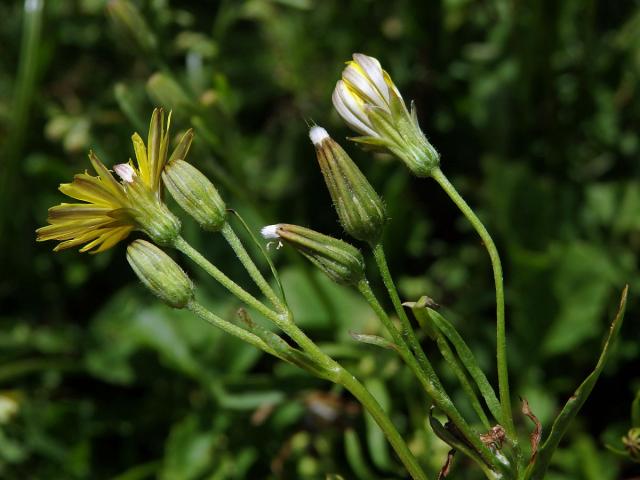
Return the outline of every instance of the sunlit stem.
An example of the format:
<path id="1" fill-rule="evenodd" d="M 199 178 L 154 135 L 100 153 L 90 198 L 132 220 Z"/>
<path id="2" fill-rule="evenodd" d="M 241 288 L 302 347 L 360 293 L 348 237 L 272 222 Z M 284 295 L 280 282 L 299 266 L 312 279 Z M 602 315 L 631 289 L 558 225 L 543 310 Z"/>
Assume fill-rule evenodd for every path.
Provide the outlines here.
<path id="1" fill-rule="evenodd" d="M 489 255 L 492 265 L 496 294 L 496 350 L 499 393 L 502 412 L 502 423 L 512 441 L 517 443 L 517 438 L 513 421 L 510 396 L 506 346 L 505 307 L 504 298 L 503 275 L 501 261 L 496 247 L 490 235 L 481 221 L 440 169 L 436 168 L 431 175 L 445 191 L 472 225 L 480 237 Z"/>

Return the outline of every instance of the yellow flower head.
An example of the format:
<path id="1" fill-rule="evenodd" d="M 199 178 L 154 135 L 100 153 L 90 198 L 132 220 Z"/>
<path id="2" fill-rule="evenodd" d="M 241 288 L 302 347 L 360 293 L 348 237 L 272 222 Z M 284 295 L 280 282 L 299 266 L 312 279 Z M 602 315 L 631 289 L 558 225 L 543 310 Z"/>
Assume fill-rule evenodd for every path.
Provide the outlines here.
<path id="1" fill-rule="evenodd" d="M 86 203 L 62 203 L 49 209 L 48 225 L 37 230 L 37 241 L 56 240 L 61 241 L 53 250 L 57 251 L 82 245 L 80 252 L 98 253 L 107 250 L 125 238 L 135 229 L 142 230 L 156 242 L 162 244 L 170 243 L 178 234 L 181 224 L 162 202 L 160 177 L 167 160 L 170 114 L 165 126 L 165 116 L 162 109 L 154 109 L 151 121 L 147 147 L 138 133 L 132 136 L 137 166 L 131 162 L 114 166 L 114 170 L 121 180 L 117 180 L 93 152 L 89 152 L 89 158 L 97 176 L 91 175 L 87 172 L 75 175 L 72 183 L 60 184 L 60 191 L 70 197 Z M 182 159 L 187 155 L 193 136 L 191 129 L 182 138 L 169 160 Z"/>
<path id="2" fill-rule="evenodd" d="M 332 96 L 333 104 L 338 113 L 350 127 L 361 135 L 351 139 L 369 148 L 389 153 L 399 158 L 418 176 L 428 176 L 439 164 L 439 155 L 421 131 L 413 104 L 410 112 L 390 76 L 382 67 L 378 59 L 362 54 L 355 53 L 343 71 L 341 79 L 337 83 Z"/>

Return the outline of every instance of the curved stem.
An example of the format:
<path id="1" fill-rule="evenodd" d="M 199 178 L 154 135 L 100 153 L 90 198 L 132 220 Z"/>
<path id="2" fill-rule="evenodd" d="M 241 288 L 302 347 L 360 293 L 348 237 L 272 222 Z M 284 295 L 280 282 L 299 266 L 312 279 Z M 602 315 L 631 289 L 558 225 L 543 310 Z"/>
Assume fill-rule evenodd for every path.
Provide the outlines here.
<path id="1" fill-rule="evenodd" d="M 503 275 L 501 261 L 496 247 L 490 235 L 481 221 L 439 168 L 433 171 L 431 175 L 445 191 L 451 199 L 470 222 L 480 237 L 489 255 L 492 265 L 496 294 L 496 349 L 499 392 L 502 414 L 502 422 L 512 441 L 517 442 L 517 438 L 513 421 L 510 396 L 506 347 L 505 307 L 504 300 Z"/>
<path id="2" fill-rule="evenodd" d="M 260 290 L 276 309 L 282 312 L 287 310 L 281 299 L 275 293 L 253 261 L 239 238 L 229 223 L 226 223 L 222 228 L 221 233 L 234 251 L 236 255 Z"/>
<path id="3" fill-rule="evenodd" d="M 396 428 L 391 421 L 386 413 L 372 394 L 351 374 L 342 368 L 341 374 L 338 379 L 337 383 L 343 385 L 364 407 L 367 411 L 374 419 L 384 434 L 398 456 L 413 479 L 418 480 L 427 480 L 427 477 L 417 460 Z"/>
<path id="4" fill-rule="evenodd" d="M 426 358 L 429 369 L 425 372 L 418 363 L 389 317 L 377 299 L 366 280 L 362 280 L 358 285 L 358 289 L 374 311 L 391 335 L 398 348 L 398 352 L 416 376 L 429 396 L 439 408 L 443 411 L 464 437 L 467 442 L 478 452 L 486 463 L 494 468 L 498 466 L 495 458 L 487 447 L 481 441 L 478 434 L 471 428 L 458 411 L 448 395 L 444 391 L 435 372 Z"/>
<path id="5" fill-rule="evenodd" d="M 326 354 L 300 329 L 293 322 L 291 313 L 282 314 L 272 311 L 230 279 L 222 272 L 185 241 L 181 236 L 174 243 L 174 247 L 190 258 L 238 298 L 270 319 L 304 350 L 323 370 L 323 377 L 343 386 L 352 393 L 372 416 L 383 432 L 407 470 L 415 480 L 428 480 L 415 457 L 409 449 L 406 443 L 389 418 L 377 401 L 371 394 L 357 379 L 334 360 Z M 261 339 L 254 334 L 225 321 L 195 302 L 191 302 L 187 308 L 205 320 L 246 341 L 257 347 L 277 356 L 276 352 Z"/>
<path id="6" fill-rule="evenodd" d="M 234 295 L 249 306 L 253 307 L 259 312 L 269 318 L 277 317 L 281 318 L 278 314 L 267 307 L 256 298 L 233 281 L 195 249 L 179 235 L 173 244 L 176 249 L 186 255 Z"/>
<path id="7" fill-rule="evenodd" d="M 272 348 L 256 335 L 234 324 L 223 319 L 207 309 L 196 301 L 190 301 L 186 308 L 202 319 L 214 326 L 270 354 L 280 358 L 280 356 Z"/>
<path id="8" fill-rule="evenodd" d="M 403 307 L 390 271 L 386 259 L 382 243 L 377 243 L 371 247 L 377 265 L 385 286 L 392 301 L 395 310 L 401 323 L 402 328 L 401 332 L 403 341 L 409 346 L 418 360 L 420 365 L 432 378 L 437 388 L 443 392 L 445 391 L 431 364 L 427 358 L 411 325 L 408 317 Z"/>
<path id="9" fill-rule="evenodd" d="M 332 359 L 322 352 L 318 346 L 301 330 L 293 323 L 293 318 L 291 312 L 279 313 L 270 309 L 228 277 L 204 257 L 185 240 L 179 236 L 174 242 L 174 247 L 179 251 L 185 254 L 190 258 L 239 299 L 272 321 L 302 348 L 315 360 L 327 370 L 337 370 Z"/>

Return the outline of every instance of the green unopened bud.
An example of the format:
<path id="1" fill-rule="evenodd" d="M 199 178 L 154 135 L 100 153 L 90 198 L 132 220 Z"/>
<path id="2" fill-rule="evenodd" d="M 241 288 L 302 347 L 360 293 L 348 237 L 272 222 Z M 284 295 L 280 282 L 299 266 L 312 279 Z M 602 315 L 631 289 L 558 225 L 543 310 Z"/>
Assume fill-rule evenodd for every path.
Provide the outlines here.
<path id="1" fill-rule="evenodd" d="M 351 139 L 371 149 L 390 153 L 401 159 L 416 176 L 422 177 L 429 176 L 440 164 L 440 156 L 420 129 L 414 104 L 409 112 L 401 95 L 388 73 L 382 67 L 378 60 L 369 56 L 356 53 L 343 71 L 341 80 L 337 82 L 332 98 L 334 106 L 339 114 L 350 127 L 362 135 Z"/>
<path id="2" fill-rule="evenodd" d="M 183 308 L 194 298 L 194 286 L 184 271 L 164 252 L 159 248 L 151 243 L 144 240 L 136 240 L 127 247 L 127 259 L 133 270 L 148 289 L 165 303 L 174 308 Z"/>
<path id="3" fill-rule="evenodd" d="M 146 54 L 152 53 L 158 44 L 155 37 L 141 13 L 129 0 L 110 0 L 107 6 L 108 15 L 116 32 L 116 36 L 127 41 L 134 47 Z"/>
<path id="4" fill-rule="evenodd" d="M 187 162 L 178 159 L 170 162 L 165 168 L 162 177 L 166 187 L 178 204 L 206 230 L 211 231 L 219 231 L 226 222 L 227 215 L 225 204 L 215 187 L 204 174 Z"/>
<path id="5" fill-rule="evenodd" d="M 341 284 L 349 284 L 354 285 L 364 278 L 365 264 L 361 252 L 353 246 L 343 241 L 300 226 L 288 224 L 276 224 L 263 227 L 260 232 L 265 239 L 283 242 L 294 247 L 325 273 L 334 281 Z"/>
<path id="6" fill-rule="evenodd" d="M 384 204 L 367 179 L 340 145 L 331 138 L 325 129 L 318 126 L 310 128 L 309 136 L 316 149 L 318 161 L 341 224 L 346 232 L 355 238 L 373 244 L 379 241 L 387 219 Z"/>

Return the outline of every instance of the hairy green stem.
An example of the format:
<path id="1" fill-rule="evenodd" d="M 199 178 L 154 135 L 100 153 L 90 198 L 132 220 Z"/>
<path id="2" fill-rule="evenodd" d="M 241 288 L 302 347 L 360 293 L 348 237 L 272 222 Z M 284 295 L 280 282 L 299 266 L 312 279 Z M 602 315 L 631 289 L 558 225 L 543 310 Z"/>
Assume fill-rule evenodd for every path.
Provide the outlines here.
<path id="1" fill-rule="evenodd" d="M 356 286 L 391 335 L 398 348 L 398 351 L 405 362 L 416 376 L 429 396 L 434 402 L 458 429 L 465 439 L 481 456 L 486 463 L 494 468 L 498 466 L 496 458 L 481 441 L 478 433 L 471 428 L 458 411 L 448 395 L 444 391 L 435 372 L 428 362 L 429 369 L 425 372 L 412 354 L 404 340 L 378 300 L 365 279 Z"/>
<path id="2" fill-rule="evenodd" d="M 197 302 L 193 300 L 187 304 L 186 308 L 196 315 L 210 324 L 262 350 L 277 357 L 280 357 L 272 348 L 256 335 L 234 324 L 219 317 Z"/>
<path id="3" fill-rule="evenodd" d="M 336 366 L 326 360 L 331 358 L 326 356 L 312 340 L 307 337 L 305 333 L 294 324 L 291 312 L 280 313 L 273 311 L 233 281 L 217 268 L 180 236 L 174 242 L 174 247 L 189 257 L 235 296 L 246 304 L 254 309 L 272 321 L 315 360 L 326 369 L 335 369 Z"/>
<path id="4" fill-rule="evenodd" d="M 413 479 L 418 480 L 426 480 L 427 477 L 417 460 L 396 428 L 391 421 L 386 413 L 372 394 L 351 374 L 347 371 L 343 369 L 337 381 L 341 385 L 354 395 L 376 422 L 385 435 L 387 439 Z"/>
<path id="5" fill-rule="evenodd" d="M 472 225 L 480 237 L 489 255 L 492 265 L 496 294 L 496 350 L 499 393 L 502 412 L 502 423 L 513 442 L 517 442 L 517 437 L 513 420 L 510 395 L 506 346 L 505 308 L 502 265 L 495 243 L 479 218 L 458 192 L 441 170 L 437 168 L 431 174 Z"/>
<path id="6" fill-rule="evenodd" d="M 260 289 L 265 296 L 278 311 L 282 312 L 286 312 L 287 308 L 271 287 L 253 261 L 239 238 L 228 222 L 222 228 L 221 233 L 234 251 L 236 255 L 252 279 Z"/>
<path id="7" fill-rule="evenodd" d="M 374 257 L 380 273 L 402 327 L 401 333 L 403 341 L 411 348 L 421 367 L 433 379 L 435 386 L 444 393 L 444 389 L 431 364 L 427 358 L 411 325 L 398 293 L 390 271 L 387 262 L 382 243 L 377 243 L 371 247 L 373 252 Z"/>
<path id="8" fill-rule="evenodd" d="M 350 373 L 325 353 L 301 330 L 293 322 L 292 313 L 280 314 L 271 310 L 225 275 L 185 241 L 181 236 L 174 241 L 174 247 L 190 258 L 238 298 L 270 319 L 298 344 L 321 369 L 325 378 L 343 386 L 355 396 L 374 419 L 385 435 L 412 478 L 418 480 L 427 480 L 426 476 L 415 457 L 409 449 L 406 443 L 387 415 L 372 394 Z M 270 353 L 275 354 L 267 344 L 257 336 L 221 319 L 192 301 L 187 307 L 192 311 L 207 321 L 238 337 L 243 336 L 246 341 Z"/>
<path id="9" fill-rule="evenodd" d="M 186 255 L 235 296 L 246 304 L 270 319 L 275 315 L 280 320 L 281 317 L 266 306 L 256 298 L 233 281 L 195 249 L 183 238 L 180 235 L 173 243 L 174 248 Z"/>

